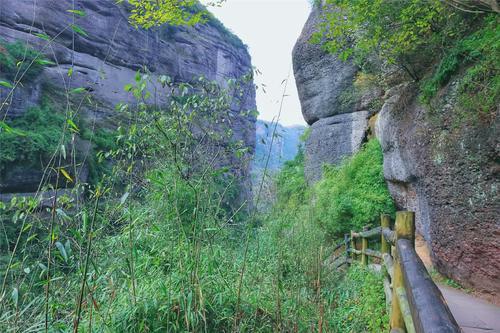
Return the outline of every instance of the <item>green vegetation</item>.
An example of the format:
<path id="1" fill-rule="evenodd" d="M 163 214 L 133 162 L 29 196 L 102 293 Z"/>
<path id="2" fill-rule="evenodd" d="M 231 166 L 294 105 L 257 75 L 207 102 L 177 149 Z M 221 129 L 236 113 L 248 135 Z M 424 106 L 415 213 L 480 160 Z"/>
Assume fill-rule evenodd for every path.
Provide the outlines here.
<path id="1" fill-rule="evenodd" d="M 38 76 L 41 72 L 44 66 L 50 63 L 42 57 L 40 53 L 28 46 L 25 42 L 17 41 L 12 43 L 8 43 L 1 39 L 0 40 L 0 65 L 1 69 L 0 73 L 0 77 L 12 81 L 18 80 L 22 78 L 22 82 L 29 82 Z"/>
<path id="2" fill-rule="evenodd" d="M 126 0 L 132 9 L 129 18 L 130 23 L 137 27 L 149 28 L 165 24 L 174 25 L 183 25 L 192 26 L 203 21 L 205 17 L 205 12 L 197 10 L 198 4 L 198 0 Z M 125 0 L 121 0 L 118 2 L 122 2 Z"/>
<path id="3" fill-rule="evenodd" d="M 0 331 L 102 332 L 297 332 L 322 330 L 327 331 L 377 332 L 386 331 L 388 322 L 380 276 L 357 266 L 341 272 L 334 269 L 328 259 L 332 256 L 332 245 L 347 232 L 375 221 L 380 213 L 392 213 L 394 209 L 382 177 L 382 155 L 378 141 L 370 140 L 359 153 L 337 166 L 326 166 L 323 180 L 310 187 L 305 181 L 303 152 L 287 163 L 276 179 L 276 204 L 266 213 L 250 211 L 241 195 L 240 180 L 227 163 L 232 157 L 247 158 L 247 148 L 235 141 L 228 120 L 233 99 L 249 81 L 229 81 L 227 90 L 203 78 L 190 84 L 173 82 L 169 77 L 137 72 L 135 82 L 124 86 L 137 103 L 117 105 L 119 127 L 115 130 L 94 129 L 78 116 L 71 103 L 63 109 L 45 99 L 41 107 L 31 109 L 21 117 L 1 124 L 0 143 L 8 149 L 0 165 L 46 162 L 47 176 L 41 185 L 42 189 L 54 188 L 50 179 L 62 174 L 74 187 L 51 198 L 13 198 L 9 204 L 0 204 L 1 241 L 0 274 Z M 165 23 L 191 25 L 202 20 L 191 8 L 194 1 L 129 1 L 132 6 L 131 22 L 146 28 Z M 65 151 L 69 141 L 86 140 L 93 144 L 87 157 L 91 181 L 84 184 L 66 171 L 79 166 L 83 162 Z M 156 105 L 148 87 L 152 82 L 169 99 L 165 105 Z"/>
<path id="4" fill-rule="evenodd" d="M 89 181 L 95 185 L 109 170 L 106 163 L 98 163 L 96 155 L 116 148 L 116 132 L 110 129 L 102 128 L 97 129 L 93 132 L 89 130 L 88 124 L 79 117 L 68 123 L 66 115 L 59 105 L 53 103 L 54 98 L 45 93 L 40 106 L 29 108 L 23 115 L 0 123 L 4 127 L 0 134 L 0 144 L 2 151 L 0 158 L 0 175 L 3 175 L 11 166 L 21 166 L 26 169 L 42 170 L 56 153 L 60 150 L 64 152 L 66 162 L 71 163 L 68 159 L 71 155 L 71 151 L 75 146 L 75 141 L 71 142 L 73 135 L 73 140 L 85 140 L 91 143 L 91 149 L 83 154 L 78 150 L 74 157 L 79 164 L 84 159 L 89 167 Z M 69 123 L 73 124 L 74 128 L 70 127 Z M 79 128 L 83 129 L 80 134 Z"/>
<path id="5" fill-rule="evenodd" d="M 323 179 L 316 185 L 315 200 L 316 219 L 329 233 L 340 238 L 351 230 L 361 230 L 364 225 L 375 225 L 381 213 L 394 213 L 395 209 L 384 180 L 382 164 L 383 160 L 381 148 L 377 140 L 373 139 L 367 143 L 361 151 L 351 158 L 347 159 L 338 167 L 326 167 Z"/>
<path id="6" fill-rule="evenodd" d="M 491 120 L 495 115 L 500 98 L 499 63 L 498 55 L 500 51 L 499 40 L 500 36 L 498 10 L 488 6 L 492 3 L 457 1 L 452 2 L 437 0 L 392 1 L 386 0 L 375 1 L 367 0 L 328 0 L 322 8 L 323 21 L 319 26 L 319 31 L 313 35 L 312 42 L 320 44 L 328 51 L 338 55 L 342 60 L 353 59 L 365 72 L 380 76 L 382 85 L 394 86 L 393 79 L 401 83 L 405 78 L 391 78 L 390 72 L 395 68 L 406 73 L 408 79 L 421 82 L 421 100 L 433 109 L 441 109 L 446 102 L 442 101 L 438 92 L 452 82 L 456 83 L 448 95 L 453 96 L 453 111 L 457 113 L 457 120 L 485 115 Z M 351 93 L 345 92 L 347 101 Z"/>
<path id="7" fill-rule="evenodd" d="M 360 266 L 353 266 L 343 278 L 335 293 L 335 298 L 339 307 L 335 309 L 332 320 L 335 324 L 334 329 L 335 332 L 387 332 L 389 329 L 389 317 L 386 308 L 382 276 L 375 273 Z"/>
<path id="8" fill-rule="evenodd" d="M 50 158 L 57 150 L 61 144 L 67 143 L 68 139 L 63 140 L 62 131 L 65 123 L 65 119 L 64 115 L 56 111 L 49 104 L 45 103 L 38 107 L 33 107 L 29 109 L 21 117 L 13 119 L 8 125 L 11 128 L 16 130 L 8 131 L 6 130 L 0 131 L 0 145 L 2 148 L 2 154 L 0 154 L 0 173 L 3 172 L 14 163 L 20 163 L 25 166 L 32 167 Z"/>
<path id="9" fill-rule="evenodd" d="M 340 239 L 351 230 L 361 230 L 364 225 L 375 225 L 381 213 L 392 214 L 396 211 L 385 183 L 383 175 L 381 147 L 377 140 L 373 139 L 366 144 L 361 151 L 338 166 L 325 166 L 323 178 L 312 188 L 308 188 L 304 177 L 303 153 L 300 153 L 294 161 L 287 162 L 277 179 L 278 200 L 277 205 L 282 211 L 290 211 L 292 216 L 300 205 L 306 205 L 311 212 L 313 220 L 331 237 Z"/>
<path id="10" fill-rule="evenodd" d="M 423 82 L 422 91 L 422 98 L 427 104 L 437 94 L 438 90 L 447 84 L 453 76 L 460 74 L 458 85 L 459 102 L 460 106 L 468 111 L 476 110 L 485 113 L 495 112 L 500 98 L 500 71 L 499 64 L 500 44 L 500 27 L 497 16 L 493 14 L 485 18 L 482 28 L 457 41 L 453 47 L 449 49 L 431 77 Z M 463 73 L 458 73 L 464 68 Z"/>
<path id="11" fill-rule="evenodd" d="M 323 42 L 324 48 L 333 53 L 337 53 L 343 59 L 347 59 L 352 56 L 363 66 L 370 55 L 375 54 L 390 63 L 396 63 L 406 68 L 409 74 L 413 76 L 417 75 L 416 68 L 412 68 L 408 58 L 411 54 L 438 43 L 437 39 L 440 33 L 452 33 L 445 30 L 450 26 L 449 22 L 454 22 L 456 13 L 445 10 L 445 5 L 440 0 L 391 1 L 383 0 L 379 1 L 361 0 L 328 0 L 325 9 L 325 21 L 321 24 L 320 31 L 314 35 L 313 41 L 318 43 Z"/>

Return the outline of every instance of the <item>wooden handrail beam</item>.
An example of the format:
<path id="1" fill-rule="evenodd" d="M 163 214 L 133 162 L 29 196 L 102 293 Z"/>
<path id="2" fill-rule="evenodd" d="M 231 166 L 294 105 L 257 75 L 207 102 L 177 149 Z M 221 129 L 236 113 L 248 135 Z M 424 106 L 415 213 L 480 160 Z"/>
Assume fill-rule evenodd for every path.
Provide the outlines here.
<path id="1" fill-rule="evenodd" d="M 404 322 L 405 324 L 406 332 L 409 333 L 416 333 L 410 308 L 409 302 L 407 296 L 405 289 L 403 287 L 399 287 L 396 291 L 396 296 L 397 294 L 399 304 L 403 317 Z"/>
<path id="2" fill-rule="evenodd" d="M 361 250 L 351 249 L 353 248 L 349 249 L 349 252 L 352 254 L 357 255 L 361 255 L 362 253 L 362 251 Z"/>
<path id="3" fill-rule="evenodd" d="M 346 258 L 352 258 L 338 263 L 338 266 L 354 261 L 357 255 L 361 255 L 361 262 L 365 267 L 368 263 L 368 257 L 374 257 L 382 259 L 385 268 L 384 277 L 384 291 L 386 295 L 386 301 L 391 313 L 390 320 L 391 333 L 459 333 L 461 330 L 443 298 L 441 293 L 430 277 L 424 265 L 416 253 L 414 246 L 415 238 L 415 212 L 396 212 L 395 231 L 390 230 L 390 216 L 381 214 L 381 225 L 368 231 L 366 226 L 362 232 L 351 231 L 350 238 L 347 233 L 344 238 L 344 243 L 346 251 Z M 368 238 L 380 235 L 381 251 L 372 250 L 368 248 Z M 361 238 L 361 251 L 356 248 L 356 241 Z"/>
<path id="4" fill-rule="evenodd" d="M 386 253 L 382 255 L 382 259 L 383 259 L 386 270 L 392 280 L 393 279 L 394 269 L 394 263 L 392 257 L 390 256 L 391 255 Z"/>
<path id="5" fill-rule="evenodd" d="M 375 236 L 379 236 L 381 232 L 381 228 L 380 226 L 369 230 L 364 231 L 358 234 L 362 237 L 366 238 L 370 238 Z"/>
<path id="6" fill-rule="evenodd" d="M 384 227 L 383 229 L 382 227 L 382 234 L 386 241 L 391 244 L 394 245 L 395 243 L 396 236 L 395 232 L 391 230 L 388 228 Z"/>
<path id="7" fill-rule="evenodd" d="M 386 305 L 387 313 L 391 312 L 390 311 L 392 299 L 392 291 L 391 284 L 387 276 L 385 276 L 383 280 L 384 294 L 385 292 L 386 301 Z"/>
<path id="8" fill-rule="evenodd" d="M 404 287 L 404 281 L 402 267 L 400 264 L 399 254 L 397 250 L 394 259 L 394 272 L 392 282 L 393 288 L 391 312 L 390 325 L 391 329 L 395 328 L 404 330 L 406 326 L 405 325 L 404 314 L 397 293 L 398 288 Z M 396 242 L 400 239 L 414 239 L 414 233 L 415 229 L 414 225 L 415 217 L 413 212 L 396 212 L 396 219 L 395 228 Z"/>
<path id="9" fill-rule="evenodd" d="M 364 252 L 366 256 L 367 255 L 368 256 L 377 258 L 382 259 L 382 253 L 378 251 L 370 249 L 366 249 Z"/>
<path id="10" fill-rule="evenodd" d="M 404 239 L 399 239 L 396 245 L 403 274 L 404 282 L 415 328 L 417 333 L 459 333 L 461 331 L 456 321 L 448 307 L 441 293 L 429 275 L 423 263 L 416 253 L 412 240 Z"/>
<path id="11" fill-rule="evenodd" d="M 380 226 L 369 230 L 365 230 L 360 232 L 354 232 L 352 233 L 352 237 L 357 238 L 369 238 L 377 236 L 379 236 L 381 233 L 382 228 Z"/>

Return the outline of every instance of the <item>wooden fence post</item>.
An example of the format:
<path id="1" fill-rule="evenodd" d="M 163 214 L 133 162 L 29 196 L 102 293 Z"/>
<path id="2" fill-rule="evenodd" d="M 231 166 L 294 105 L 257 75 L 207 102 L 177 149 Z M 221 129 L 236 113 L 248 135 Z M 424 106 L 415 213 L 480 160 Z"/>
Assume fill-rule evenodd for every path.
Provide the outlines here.
<path id="1" fill-rule="evenodd" d="M 394 261 L 394 274 L 392 284 L 393 284 L 391 313 L 390 324 L 391 329 L 405 329 L 404 319 L 399 302 L 397 291 L 398 289 L 403 288 L 404 290 L 404 284 L 402 270 L 400 262 L 399 255 L 396 250 Z M 396 235 L 396 242 L 401 238 L 412 240 L 412 245 L 415 238 L 415 216 L 413 212 L 403 211 L 405 212 L 397 212 L 396 215 L 395 231 Z"/>
<path id="2" fill-rule="evenodd" d="M 386 240 L 382 232 L 381 233 L 381 251 L 383 255 L 385 253 L 390 254 L 391 247 L 389 243 Z M 386 214 L 382 214 L 381 217 L 381 226 L 382 230 L 385 228 L 390 228 L 390 216 Z"/>
<path id="3" fill-rule="evenodd" d="M 350 245 L 351 250 L 356 250 L 356 242 L 354 237 L 354 233 L 351 229 L 351 247 Z M 353 252 L 351 252 L 351 257 L 353 263 L 356 259 L 356 254 Z"/>
<path id="4" fill-rule="evenodd" d="M 367 266 L 368 262 L 367 256 L 366 253 L 365 253 L 368 247 L 368 239 L 364 237 L 362 237 L 362 250 L 361 248 L 362 253 L 361 262 L 363 266 Z M 366 226 L 364 228 L 363 226 L 363 231 L 368 231 L 370 227 Z"/>
<path id="5" fill-rule="evenodd" d="M 348 266 L 349 264 L 349 245 L 350 247 L 349 238 L 349 234 L 344 234 L 344 243 L 346 254 L 346 262 Z"/>

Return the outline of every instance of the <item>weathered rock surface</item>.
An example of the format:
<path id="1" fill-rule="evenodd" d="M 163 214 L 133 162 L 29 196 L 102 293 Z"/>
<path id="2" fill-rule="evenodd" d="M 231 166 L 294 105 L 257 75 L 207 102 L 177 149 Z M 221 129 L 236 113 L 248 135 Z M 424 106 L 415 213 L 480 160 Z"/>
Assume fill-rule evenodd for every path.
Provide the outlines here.
<path id="1" fill-rule="evenodd" d="M 314 182 L 320 179 L 322 175 L 322 165 L 327 164 L 337 164 L 347 157 L 358 151 L 365 139 L 369 124 L 368 120 L 373 113 L 370 109 L 373 101 L 380 98 L 382 92 L 379 88 L 362 89 L 356 88 L 354 83 L 358 68 L 349 61 L 342 61 L 335 56 L 323 50 L 321 46 L 310 42 L 310 38 L 318 28 L 323 10 L 315 5 L 293 50 L 293 67 L 303 115 L 307 123 L 311 125 L 310 134 L 305 143 L 305 172 L 308 182 Z"/>
<path id="2" fill-rule="evenodd" d="M 354 153 L 359 150 L 366 137 L 366 130 L 368 126 L 368 118 L 370 114 L 368 111 L 352 112 L 321 119 L 311 126 L 310 133 L 305 145 L 305 173 L 309 182 L 315 182 L 322 178 L 322 166 L 325 164 L 338 164 L 346 157 L 350 156 Z"/>
<path id="3" fill-rule="evenodd" d="M 384 152 L 384 174 L 392 195 L 400 209 L 416 210 L 417 230 L 430 242 L 432 258 L 439 271 L 466 286 L 494 294 L 500 292 L 500 280 L 498 276 L 500 269 L 500 201 L 498 190 L 500 141 L 498 133 L 500 121 L 470 123 L 462 120 L 458 126 L 454 125 L 460 116 L 451 109 L 436 111 L 444 113 L 435 117 L 413 97 L 416 90 L 412 85 L 402 85 L 395 88 L 392 96 L 388 98 L 378 116 L 376 131 Z M 452 83 L 445 94 L 451 94 Z"/>
<path id="4" fill-rule="evenodd" d="M 36 104 L 42 85 L 47 82 L 62 89 L 85 87 L 99 103 L 99 107 L 92 110 L 82 110 L 89 117 L 95 118 L 99 124 L 103 124 L 114 115 L 114 105 L 120 102 L 130 102 L 130 96 L 122 87 L 133 82 L 136 71 L 146 66 L 153 74 L 168 75 L 176 82 L 189 82 L 200 76 L 223 83 L 226 79 L 238 79 L 251 71 L 251 60 L 245 46 L 233 35 L 213 22 L 193 27 L 162 27 L 149 30 L 134 29 L 128 22 L 126 9 L 112 0 L 76 0 L 74 8 L 83 11 L 87 14 L 73 22 L 73 15 L 66 10 L 74 9 L 71 3 L 57 0 L 30 0 L 20 1 L 0 0 L 0 37 L 7 41 L 21 40 L 44 53 L 46 57 L 59 65 L 46 68 L 36 82 L 16 91 L 10 105 L 2 110 L 2 115 L 13 117 L 21 115 L 29 105 Z M 253 154 L 255 144 L 255 120 L 253 116 L 244 115 L 243 111 L 256 109 L 254 84 L 250 82 L 244 85 L 243 94 L 233 106 L 231 124 L 235 140 L 242 140 Z M 243 178 L 249 178 L 248 155 L 245 161 L 230 159 L 235 167 L 235 173 Z M 70 27 L 74 22 L 85 31 L 85 35 L 75 33 Z M 0 187 L 13 188 L 16 184 L 5 184 L 16 180 L 3 178 Z M 42 33 L 54 38 L 52 44 L 34 35 Z M 71 77 L 66 74 L 71 67 L 75 68 Z M 38 184 L 35 177 L 30 187 L 35 188 Z M 28 187 L 25 183 L 21 188 L 24 193 Z M 1 96 L 5 96 L 6 91 L 2 89 Z"/>
<path id="5" fill-rule="evenodd" d="M 0 112 L 1 116 L 7 113 L 8 117 L 19 117 L 24 113 L 26 109 L 39 105 L 40 100 L 42 92 L 41 86 L 41 82 L 39 79 L 34 82 L 25 85 L 19 86 L 14 90 L 10 89 L 6 87 L 0 86 L 0 105 L 5 104 L 5 105 L 2 109 L 9 112 Z"/>
<path id="6" fill-rule="evenodd" d="M 310 125 L 320 119 L 343 113 L 347 113 L 352 112 L 353 106 L 343 98 L 343 94 L 352 89 L 354 78 L 358 68 L 349 62 L 344 62 L 323 50 L 320 45 L 311 43 L 310 39 L 314 32 L 318 30 L 318 25 L 321 19 L 322 10 L 315 5 L 293 50 L 293 65 L 295 78 L 302 107 L 302 112 L 305 120 Z"/>

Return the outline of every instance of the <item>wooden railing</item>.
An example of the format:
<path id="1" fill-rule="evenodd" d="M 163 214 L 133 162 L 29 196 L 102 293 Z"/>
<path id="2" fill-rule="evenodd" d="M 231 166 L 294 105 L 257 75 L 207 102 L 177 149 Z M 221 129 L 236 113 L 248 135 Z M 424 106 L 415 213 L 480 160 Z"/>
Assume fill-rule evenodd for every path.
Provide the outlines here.
<path id="1" fill-rule="evenodd" d="M 345 259 L 336 264 L 336 267 L 353 262 L 360 259 L 362 265 L 368 265 L 371 257 L 376 259 L 381 265 L 384 276 L 384 289 L 386 296 L 386 301 L 390 315 L 390 323 L 391 333 L 450 333 L 461 332 L 440 291 L 434 283 L 414 248 L 415 240 L 415 216 L 413 212 L 397 212 L 394 231 L 390 229 L 391 222 L 389 215 L 381 215 L 381 226 L 370 230 L 366 227 L 360 232 L 351 231 L 350 235 L 345 235 L 343 242 L 335 247 L 337 252 L 343 245 L 345 249 Z M 368 249 L 369 238 L 380 237 L 380 250 Z"/>

